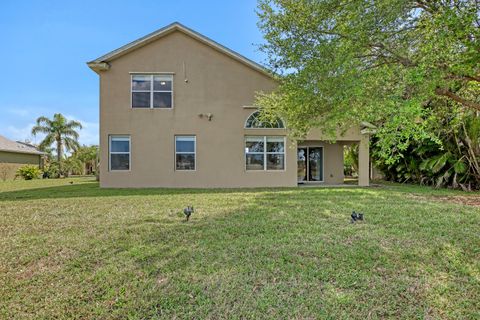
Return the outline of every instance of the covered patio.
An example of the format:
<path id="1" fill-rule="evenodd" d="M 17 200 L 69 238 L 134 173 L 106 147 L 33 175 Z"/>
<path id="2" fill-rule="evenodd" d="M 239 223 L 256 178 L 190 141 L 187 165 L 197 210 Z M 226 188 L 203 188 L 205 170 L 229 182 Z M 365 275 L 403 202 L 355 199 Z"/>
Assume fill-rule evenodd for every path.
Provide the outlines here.
<path id="1" fill-rule="evenodd" d="M 369 137 L 368 133 L 361 133 L 355 130 L 351 130 L 346 132 L 343 136 L 339 136 L 335 142 L 319 139 L 321 135 L 317 132 L 313 132 L 308 135 L 305 140 L 297 141 L 297 179 L 298 185 L 334 185 L 338 186 L 343 185 L 347 186 L 353 184 L 345 184 L 344 165 L 344 145 L 358 144 L 358 186 L 369 186 L 370 166 L 369 161 L 370 157 L 369 152 Z"/>

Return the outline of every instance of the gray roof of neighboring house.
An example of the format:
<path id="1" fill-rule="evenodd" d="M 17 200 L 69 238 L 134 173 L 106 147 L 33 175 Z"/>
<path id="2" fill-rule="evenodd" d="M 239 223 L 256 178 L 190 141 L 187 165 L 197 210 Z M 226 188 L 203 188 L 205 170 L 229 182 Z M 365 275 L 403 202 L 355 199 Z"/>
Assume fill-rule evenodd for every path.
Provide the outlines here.
<path id="1" fill-rule="evenodd" d="M 201 42 L 206 44 L 240 62 L 268 76 L 272 77 L 272 73 L 263 66 L 226 47 L 203 35 L 185 26 L 178 22 L 174 22 L 145 36 L 127 44 L 100 57 L 87 63 L 89 67 L 95 70 L 99 67 L 99 70 L 104 70 L 108 69 L 108 63 L 112 60 L 156 40 L 174 31 L 180 31 L 196 39 Z"/>
<path id="2" fill-rule="evenodd" d="M 0 135 L 0 151 L 12 152 L 17 153 L 36 154 L 40 155 L 44 154 L 44 153 L 40 151 L 34 146 L 30 144 L 22 142 L 14 141 L 10 140 L 5 137 Z"/>

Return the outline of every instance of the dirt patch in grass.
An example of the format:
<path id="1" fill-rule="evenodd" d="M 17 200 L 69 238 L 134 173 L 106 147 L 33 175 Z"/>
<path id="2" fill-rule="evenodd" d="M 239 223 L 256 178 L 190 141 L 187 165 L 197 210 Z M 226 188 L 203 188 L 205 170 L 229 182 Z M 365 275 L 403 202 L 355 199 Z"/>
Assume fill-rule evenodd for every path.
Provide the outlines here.
<path id="1" fill-rule="evenodd" d="M 44 273 L 54 273 L 60 270 L 63 266 L 65 261 L 73 255 L 73 253 L 66 249 L 64 249 L 48 256 L 41 257 L 33 261 L 24 267 L 18 268 L 16 276 L 17 280 L 26 280 L 30 279 L 36 275 Z"/>
<path id="2" fill-rule="evenodd" d="M 480 207 L 480 196 L 463 196 L 459 195 L 449 196 L 435 196 L 437 195 L 427 196 L 415 194 L 411 194 L 410 197 L 416 199 L 431 201 L 448 202 L 452 203 L 465 205 L 477 207 Z"/>

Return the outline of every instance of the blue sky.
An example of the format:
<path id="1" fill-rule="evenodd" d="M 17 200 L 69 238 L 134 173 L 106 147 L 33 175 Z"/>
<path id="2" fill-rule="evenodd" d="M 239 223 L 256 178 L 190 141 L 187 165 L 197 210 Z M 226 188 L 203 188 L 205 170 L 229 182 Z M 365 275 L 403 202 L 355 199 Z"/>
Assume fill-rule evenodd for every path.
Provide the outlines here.
<path id="1" fill-rule="evenodd" d="M 265 57 L 255 45 L 262 42 L 262 36 L 256 25 L 256 0 L 226 1 L 197 1 L 193 0 L 155 1 L 33 1 L 2 0 L 0 4 L 0 60 L 2 64 L 3 75 L 0 79 L 0 134 L 14 140 L 28 140 L 39 143 L 41 137 L 32 137 L 30 131 L 37 117 L 44 115 L 50 117 L 59 112 L 72 119 L 80 120 L 85 126 L 80 133 L 80 142 L 84 144 L 98 144 L 98 76 L 87 67 L 85 63 L 176 20 L 255 61 L 262 63 Z"/>

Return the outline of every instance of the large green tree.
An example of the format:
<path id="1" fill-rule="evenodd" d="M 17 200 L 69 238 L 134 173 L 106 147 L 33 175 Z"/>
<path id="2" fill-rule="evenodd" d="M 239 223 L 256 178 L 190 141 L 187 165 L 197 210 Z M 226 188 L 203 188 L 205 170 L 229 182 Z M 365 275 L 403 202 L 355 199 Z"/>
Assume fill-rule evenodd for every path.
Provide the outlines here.
<path id="1" fill-rule="evenodd" d="M 390 0 L 259 0 L 258 8 L 259 24 L 266 42 L 261 49 L 267 53 L 270 67 L 279 75 L 279 88 L 273 94 L 260 94 L 258 102 L 265 110 L 282 115 L 287 121 L 294 134 L 302 135 L 312 127 L 321 127 L 327 132 L 333 133 L 339 127 L 345 127 L 367 121 L 398 131 L 396 137 L 391 136 L 384 140 L 386 146 L 394 146 L 397 140 L 418 136 L 425 139 L 421 120 L 432 101 L 447 100 L 463 108 L 480 111 L 480 31 L 479 2 L 474 0 L 430 1 Z"/>
<path id="2" fill-rule="evenodd" d="M 85 168 L 87 165 L 91 165 L 94 172 L 95 171 L 96 173 L 97 167 L 96 169 L 98 157 L 99 147 L 96 145 L 88 146 L 84 145 L 77 148 L 71 157 L 77 159 L 81 162 L 82 166 L 81 170 L 81 174 L 85 174 Z"/>
<path id="3" fill-rule="evenodd" d="M 42 116 L 37 119 L 36 124 L 32 129 L 32 134 L 35 135 L 41 133 L 46 135 L 39 146 L 41 150 L 54 144 L 55 144 L 56 150 L 57 161 L 61 170 L 61 166 L 63 158 L 64 149 L 69 150 L 76 150 L 79 146 L 78 140 L 79 136 L 77 130 L 83 128 L 80 122 L 73 120 L 67 120 L 61 113 L 55 113 L 52 119 Z"/>

